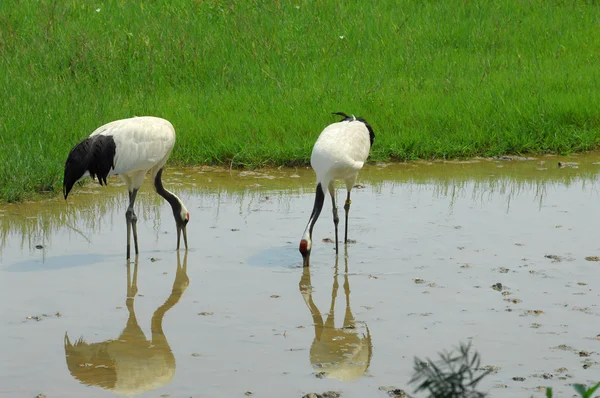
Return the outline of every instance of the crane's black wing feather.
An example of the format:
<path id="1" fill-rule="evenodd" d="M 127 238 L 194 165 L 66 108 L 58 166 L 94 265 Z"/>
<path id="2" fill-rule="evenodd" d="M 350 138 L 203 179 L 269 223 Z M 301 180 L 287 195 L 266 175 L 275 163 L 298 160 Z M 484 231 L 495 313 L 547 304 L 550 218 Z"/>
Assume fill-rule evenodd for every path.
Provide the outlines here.
<path id="1" fill-rule="evenodd" d="M 63 184 L 63 194 L 66 199 L 74 184 L 88 171 L 92 178 L 98 178 L 100 185 L 107 184 L 106 179 L 111 169 L 114 169 L 114 160 L 116 152 L 116 145 L 112 136 L 108 135 L 98 135 L 84 139 L 78 143 L 71 151 L 68 156 L 65 166 Z"/>

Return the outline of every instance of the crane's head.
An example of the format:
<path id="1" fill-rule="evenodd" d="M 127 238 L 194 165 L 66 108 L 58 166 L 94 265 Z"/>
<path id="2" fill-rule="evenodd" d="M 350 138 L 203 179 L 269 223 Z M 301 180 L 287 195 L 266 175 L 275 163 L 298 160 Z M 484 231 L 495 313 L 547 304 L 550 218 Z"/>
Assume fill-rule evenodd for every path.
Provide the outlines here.
<path id="1" fill-rule="evenodd" d="M 185 206 L 179 200 L 180 204 L 180 208 L 178 212 L 174 210 L 174 215 L 177 228 L 177 249 L 181 248 L 180 247 L 180 240 L 181 234 L 183 231 L 184 242 L 186 250 L 188 248 L 187 239 L 187 232 L 186 228 L 188 223 L 190 219 L 190 214 Z"/>
<path id="2" fill-rule="evenodd" d="M 312 243 L 310 239 L 311 238 L 303 238 L 300 243 L 299 248 L 299 250 L 303 258 L 303 266 L 307 268 L 310 264 L 310 255 Z"/>

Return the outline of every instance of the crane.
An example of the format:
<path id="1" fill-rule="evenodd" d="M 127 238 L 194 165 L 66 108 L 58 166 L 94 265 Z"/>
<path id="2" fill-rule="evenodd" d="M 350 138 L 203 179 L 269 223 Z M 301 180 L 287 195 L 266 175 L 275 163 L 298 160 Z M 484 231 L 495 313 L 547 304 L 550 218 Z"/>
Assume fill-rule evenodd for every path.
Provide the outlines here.
<path id="1" fill-rule="evenodd" d="M 63 189 L 65 201 L 75 183 L 89 175 L 93 178 L 97 178 L 100 185 L 106 185 L 108 176 L 119 175 L 126 185 L 129 193 L 129 204 L 126 212 L 127 234 L 127 260 L 130 260 L 131 232 L 133 231 L 135 254 L 139 255 L 137 231 L 137 217 L 134 210 L 134 204 L 139 190 L 147 173 L 150 172 L 156 192 L 160 195 L 171 205 L 177 229 L 177 251 L 180 247 L 180 239 L 182 231 L 186 249 L 188 248 L 186 227 L 191 216 L 180 198 L 165 188 L 162 183 L 162 172 L 175 143 L 175 131 L 173 125 L 165 119 L 149 116 L 144 116 L 113 121 L 98 128 L 87 138 L 78 143 L 70 152 L 66 161 L 64 172 Z"/>
<path id="2" fill-rule="evenodd" d="M 374 133 L 372 127 L 362 117 L 349 116 L 341 112 L 334 113 L 343 117 L 341 121 L 329 125 L 320 134 L 313 148 L 311 156 L 311 165 L 315 172 L 317 181 L 315 199 L 313 209 L 299 246 L 299 250 L 303 258 L 303 266 L 307 268 L 310 264 L 310 254 L 312 246 L 312 231 L 322 209 L 325 195 L 325 188 L 329 190 L 332 202 L 333 219 L 335 228 L 335 244 L 336 256 L 338 252 L 338 228 L 339 220 L 335 197 L 335 180 L 344 180 L 347 190 L 347 198 L 344 205 L 345 213 L 345 229 L 344 244 L 348 242 L 348 215 L 351 202 L 350 198 L 351 190 L 356 180 L 358 173 L 362 168 L 370 152 L 371 147 L 374 141 Z"/>

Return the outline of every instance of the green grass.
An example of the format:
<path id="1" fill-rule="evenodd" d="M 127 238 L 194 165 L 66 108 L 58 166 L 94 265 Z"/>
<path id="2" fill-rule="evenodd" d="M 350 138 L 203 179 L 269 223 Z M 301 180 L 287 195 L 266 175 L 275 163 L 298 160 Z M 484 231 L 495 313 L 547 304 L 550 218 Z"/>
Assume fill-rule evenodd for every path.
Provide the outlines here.
<path id="1" fill-rule="evenodd" d="M 312 144 L 324 126 L 339 119 L 328 114 L 337 110 L 364 116 L 373 126 L 377 137 L 371 155 L 374 160 L 397 160 L 466 157 L 521 153 L 564 153 L 594 149 L 600 144 L 600 37 L 598 33 L 600 10 L 595 1 L 571 0 L 494 1 L 428 0 L 349 2 L 341 0 L 247 1 L 151 1 L 15 0 L 0 3 L 0 201 L 20 201 L 40 192 L 60 192 L 62 171 L 69 149 L 102 123 L 135 115 L 157 115 L 171 120 L 179 135 L 170 164 L 220 164 L 236 167 L 306 164 L 309 160 Z"/>
<path id="2" fill-rule="evenodd" d="M 600 388 L 600 382 L 595 385 L 590 387 L 580 384 L 573 384 L 573 387 L 578 394 L 583 398 L 593 398 L 594 394 L 594 392 Z M 553 392 L 552 388 L 547 388 L 546 390 L 546 394 L 547 398 L 553 398 Z"/>
<path id="3" fill-rule="evenodd" d="M 468 344 L 460 343 L 457 351 L 440 353 L 440 359 L 435 362 L 429 359 L 425 361 L 417 357 L 414 358 L 413 377 L 408 384 L 417 384 L 416 392 L 426 392 L 428 398 L 484 398 L 491 395 L 477 390 L 477 385 L 493 371 L 480 367 L 480 356 L 477 351 L 471 350 L 472 346 L 470 342 Z M 593 398 L 596 390 L 600 389 L 600 382 L 589 387 L 582 384 L 573 384 L 573 389 L 583 398 Z M 554 398 L 552 387 L 545 387 L 546 398 Z M 398 393 L 393 396 L 404 396 L 411 398 L 410 394 L 405 394 Z"/>

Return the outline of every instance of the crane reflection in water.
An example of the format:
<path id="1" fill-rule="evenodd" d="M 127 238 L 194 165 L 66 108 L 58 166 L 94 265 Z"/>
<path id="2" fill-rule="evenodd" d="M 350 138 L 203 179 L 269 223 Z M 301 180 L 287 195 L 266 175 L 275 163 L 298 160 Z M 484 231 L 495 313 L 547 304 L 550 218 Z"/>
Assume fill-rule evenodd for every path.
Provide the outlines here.
<path id="1" fill-rule="evenodd" d="M 138 261 L 136 256 L 132 277 L 129 263 L 127 267 L 127 295 L 126 304 L 129 314 L 126 325 L 118 338 L 96 343 L 88 343 L 81 338 L 73 344 L 66 333 L 64 340 L 65 355 L 68 368 L 72 376 L 83 384 L 100 387 L 119 395 L 130 396 L 139 394 L 165 386 L 171 381 L 175 373 L 176 361 L 163 330 L 162 324 L 164 315 L 178 303 L 189 284 L 187 273 L 187 251 L 181 265 L 179 252 L 177 255 L 177 269 L 171 293 L 164 303 L 156 309 L 151 320 L 151 339 L 147 340 L 136 318 L 134 307 L 134 299 L 137 292 L 137 275 Z"/>
<path id="2" fill-rule="evenodd" d="M 321 313 L 313 300 L 310 271 L 311 267 L 303 267 L 303 273 L 299 285 L 300 291 L 308 307 L 313 318 L 315 336 L 310 349 L 310 361 L 315 371 L 321 373 L 326 377 L 346 381 L 353 381 L 358 379 L 368 370 L 372 355 L 372 347 L 370 331 L 364 322 L 356 321 L 352 312 L 350 304 L 350 287 L 348 277 L 348 258 L 346 252 L 344 258 L 345 263 L 344 282 L 344 288 L 346 303 L 343 323 L 341 327 L 335 327 L 335 303 L 338 291 L 338 255 L 336 258 L 330 308 L 325 322 Z"/>

